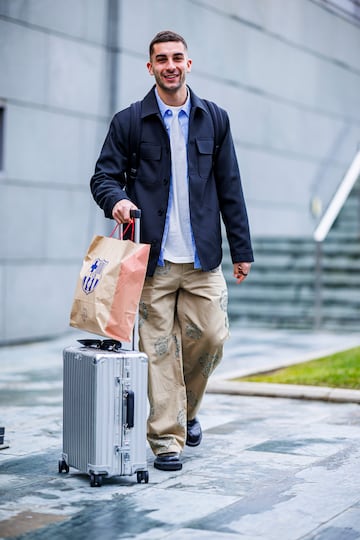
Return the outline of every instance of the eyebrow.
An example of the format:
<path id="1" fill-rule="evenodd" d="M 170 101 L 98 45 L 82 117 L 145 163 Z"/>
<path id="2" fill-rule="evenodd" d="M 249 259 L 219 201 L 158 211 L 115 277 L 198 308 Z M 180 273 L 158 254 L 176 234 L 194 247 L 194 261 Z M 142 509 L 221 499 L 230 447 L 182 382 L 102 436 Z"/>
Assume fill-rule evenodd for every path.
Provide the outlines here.
<path id="1" fill-rule="evenodd" d="M 159 54 L 155 55 L 155 59 L 158 60 L 164 59 L 168 57 L 168 56 L 177 57 L 185 57 L 184 53 L 182 52 L 176 52 L 170 55 L 164 54 Z"/>

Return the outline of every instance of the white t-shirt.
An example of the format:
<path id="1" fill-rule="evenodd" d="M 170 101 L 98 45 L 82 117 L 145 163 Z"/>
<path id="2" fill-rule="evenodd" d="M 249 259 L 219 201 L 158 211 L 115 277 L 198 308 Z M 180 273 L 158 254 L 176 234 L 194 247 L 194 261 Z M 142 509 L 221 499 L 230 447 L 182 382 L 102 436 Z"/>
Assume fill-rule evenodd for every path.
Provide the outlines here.
<path id="1" fill-rule="evenodd" d="M 172 171 L 171 186 L 171 205 L 169 211 L 169 227 L 167 236 L 164 247 L 164 259 L 177 263 L 187 263 L 194 262 L 194 249 L 191 229 L 189 201 L 189 187 L 187 171 L 187 149 L 181 126 L 179 120 L 178 115 L 183 107 L 169 107 L 174 116 L 170 127 L 170 138 Z"/>

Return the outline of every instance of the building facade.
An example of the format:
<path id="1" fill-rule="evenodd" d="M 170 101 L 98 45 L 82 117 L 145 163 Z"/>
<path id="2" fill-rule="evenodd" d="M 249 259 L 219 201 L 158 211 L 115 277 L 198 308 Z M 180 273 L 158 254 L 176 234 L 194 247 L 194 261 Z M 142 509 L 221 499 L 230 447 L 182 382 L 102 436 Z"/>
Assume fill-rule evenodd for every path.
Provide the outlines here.
<path id="1" fill-rule="evenodd" d="M 228 110 L 240 164 L 253 238 L 310 238 L 318 220 L 359 147 L 360 132 L 360 27 L 356 3 L 313 0 L 78 0 L 0 0 L 0 344 L 52 337 L 67 330 L 73 292 L 83 256 L 93 235 L 108 232 L 109 226 L 90 196 L 89 181 L 112 115 L 118 110 L 143 96 L 153 83 L 147 71 L 148 43 L 159 30 L 170 28 L 184 35 L 188 42 L 193 69 L 188 82 L 197 94 L 213 100 Z"/>

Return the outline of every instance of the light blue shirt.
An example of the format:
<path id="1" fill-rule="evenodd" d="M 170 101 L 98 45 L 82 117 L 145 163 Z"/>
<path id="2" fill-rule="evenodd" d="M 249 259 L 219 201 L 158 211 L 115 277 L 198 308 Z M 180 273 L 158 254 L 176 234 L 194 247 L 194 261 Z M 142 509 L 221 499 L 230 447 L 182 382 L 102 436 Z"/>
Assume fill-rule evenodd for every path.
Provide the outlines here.
<path id="1" fill-rule="evenodd" d="M 191 105 L 190 96 L 188 98 L 179 112 L 179 121 L 187 146 Z M 169 228 L 170 211 L 173 200 L 173 188 L 172 179 L 170 179 L 170 185 L 169 200 L 165 223 L 164 231 L 158 265 L 160 266 L 164 266 L 164 248 Z M 173 114 L 171 110 L 161 99 L 155 87 L 155 93 L 160 112 L 162 117 L 169 137 L 170 137 L 170 127 Z M 201 268 L 200 261 L 197 254 L 193 233 L 191 228 L 192 239 L 194 251 L 194 268 Z M 187 162 L 186 165 L 186 175 L 188 179 L 187 166 Z"/>

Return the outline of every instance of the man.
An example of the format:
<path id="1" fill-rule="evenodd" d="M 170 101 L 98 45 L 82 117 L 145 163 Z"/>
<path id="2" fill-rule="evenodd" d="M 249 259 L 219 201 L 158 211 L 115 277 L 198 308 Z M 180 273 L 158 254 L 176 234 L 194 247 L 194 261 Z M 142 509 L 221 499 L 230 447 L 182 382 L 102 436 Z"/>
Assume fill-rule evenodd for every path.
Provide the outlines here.
<path id="1" fill-rule="evenodd" d="M 227 289 L 220 265 L 222 257 L 220 215 L 225 225 L 237 282 L 241 283 L 248 275 L 253 258 L 245 203 L 227 113 L 218 107 L 220 121 L 216 122 L 208 104 L 194 94 L 186 84 L 186 76 L 192 65 L 184 38 L 171 31 L 157 33 L 150 44 L 148 69 L 156 84 L 141 102 L 141 129 L 135 179 L 130 148 L 130 107 L 118 112 L 112 121 L 91 181 L 92 194 L 107 217 L 122 223 L 130 222 L 130 209 L 142 209 L 141 241 L 151 245 L 148 269 L 140 305 L 139 346 L 149 357 L 149 395 L 148 441 L 156 457 L 154 466 L 161 470 L 178 470 L 182 468 L 181 455 L 184 445 L 195 446 L 201 443 L 202 433 L 197 415 L 209 376 L 221 359 L 224 341 L 228 338 Z"/>

